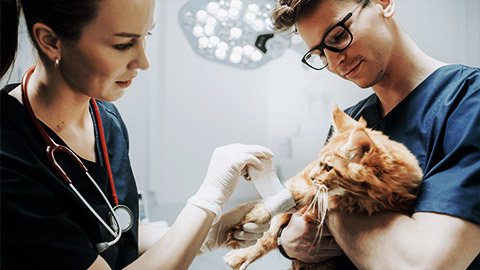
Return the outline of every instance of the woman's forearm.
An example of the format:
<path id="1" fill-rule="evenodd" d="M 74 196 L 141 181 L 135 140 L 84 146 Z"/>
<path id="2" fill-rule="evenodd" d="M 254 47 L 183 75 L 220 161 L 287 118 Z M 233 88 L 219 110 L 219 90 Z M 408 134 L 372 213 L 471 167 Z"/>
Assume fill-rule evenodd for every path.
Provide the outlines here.
<path id="1" fill-rule="evenodd" d="M 138 259 L 126 268 L 133 269 L 170 269 L 174 270 L 181 269 L 188 269 L 202 244 L 210 228 L 215 216 L 212 212 L 193 205 L 187 204 L 180 213 L 175 222 L 161 238 Z"/>
<path id="2" fill-rule="evenodd" d="M 141 224 L 140 223 L 138 236 L 139 240 L 139 255 L 141 255 L 147 250 L 151 248 L 157 241 L 163 237 L 170 227 L 166 226 L 158 226 L 150 224 Z"/>

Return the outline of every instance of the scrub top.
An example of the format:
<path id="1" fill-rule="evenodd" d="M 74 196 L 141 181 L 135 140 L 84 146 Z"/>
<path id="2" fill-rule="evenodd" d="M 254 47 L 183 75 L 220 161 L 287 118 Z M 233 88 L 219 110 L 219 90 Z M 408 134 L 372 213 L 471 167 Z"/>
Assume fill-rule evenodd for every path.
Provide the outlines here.
<path id="1" fill-rule="evenodd" d="M 445 214 L 461 218 L 480 226 L 480 69 L 461 65 L 450 65 L 439 68 L 428 77 L 383 118 L 379 114 L 379 101 L 377 96 L 373 94 L 345 112 L 357 120 L 362 116 L 367 122 L 370 128 L 381 131 L 392 139 L 406 145 L 417 158 L 424 173 L 417 200 L 413 212 L 432 212 Z M 480 269 L 480 256 L 477 257 L 468 269 Z"/>
<path id="2" fill-rule="evenodd" d="M 0 134 L 1 140 L 0 154 L 1 180 L 1 246 L 0 269 L 86 269 L 94 262 L 98 255 L 95 244 L 115 239 L 56 173 L 47 158 L 45 144 L 23 105 L 7 93 L 19 85 L 6 85 L 0 92 L 1 126 Z M 112 269 L 120 269 L 134 261 L 138 255 L 138 194 L 128 155 L 129 142 L 126 128 L 116 108 L 109 102 L 96 101 L 104 129 L 109 158 L 119 204 L 128 206 L 133 212 L 133 227 L 122 235 L 118 242 L 99 255 L 105 259 Z M 109 209 L 104 200 L 94 186 L 81 170 L 74 166 L 72 160 L 61 153 L 56 155 L 56 159 L 72 181 L 75 187 L 103 219 L 109 224 Z M 113 205 L 112 192 L 109 183 L 107 171 L 104 166 L 98 130 L 92 108 L 90 109 L 95 128 L 97 163 L 81 159 L 93 178 Z M 50 128 L 43 126 L 50 137 L 59 144 L 66 145 Z"/>

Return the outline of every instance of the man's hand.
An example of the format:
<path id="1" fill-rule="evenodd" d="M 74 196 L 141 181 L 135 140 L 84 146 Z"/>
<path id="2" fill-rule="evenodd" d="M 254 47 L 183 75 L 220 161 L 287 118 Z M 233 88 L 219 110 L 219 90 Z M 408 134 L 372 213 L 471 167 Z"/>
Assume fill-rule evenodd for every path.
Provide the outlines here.
<path id="1" fill-rule="evenodd" d="M 319 235 L 321 230 L 318 225 L 306 222 L 300 214 L 294 213 L 288 225 L 283 231 L 281 235 L 281 239 L 282 245 L 287 255 L 305 263 L 314 263 L 324 261 L 331 258 L 343 255 L 343 252 L 333 237 L 325 223 L 323 226 L 323 232 L 321 236 Z"/>

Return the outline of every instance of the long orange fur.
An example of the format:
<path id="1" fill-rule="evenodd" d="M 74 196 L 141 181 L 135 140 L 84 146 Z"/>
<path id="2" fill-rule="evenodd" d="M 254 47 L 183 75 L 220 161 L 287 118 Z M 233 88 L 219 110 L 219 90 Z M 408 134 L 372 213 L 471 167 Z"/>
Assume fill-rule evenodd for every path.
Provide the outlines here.
<path id="1" fill-rule="evenodd" d="M 287 181 L 286 186 L 291 192 L 296 203 L 296 209 L 302 213 L 305 220 L 322 225 L 323 218 L 321 212 L 322 201 L 318 197 L 321 188 L 325 188 L 329 191 L 335 190 L 340 192 L 328 197 L 328 209 L 344 212 L 365 212 L 370 215 L 376 212 L 385 211 L 394 211 L 408 214 L 414 204 L 418 187 L 422 178 L 422 172 L 414 155 L 403 145 L 391 140 L 380 132 L 372 130 L 366 127 L 367 123 L 362 119 L 355 121 L 334 105 L 333 116 L 335 132 L 320 152 L 318 158 L 310 164 L 298 174 Z M 233 269 L 245 269 L 250 264 L 268 252 L 277 247 L 276 234 L 280 226 L 290 220 L 291 214 L 281 214 L 273 217 L 270 228 L 255 245 L 247 248 L 234 250 L 227 254 L 225 258 L 226 263 Z M 235 248 L 239 246 L 232 236 L 233 232 L 246 222 L 266 222 L 272 218 L 261 202 L 253 210 L 246 215 L 240 223 L 230 229 L 228 246 Z M 308 264 L 297 261 L 292 262 L 293 269 L 306 269 L 319 270 L 336 269 L 335 260 L 316 264 Z"/>

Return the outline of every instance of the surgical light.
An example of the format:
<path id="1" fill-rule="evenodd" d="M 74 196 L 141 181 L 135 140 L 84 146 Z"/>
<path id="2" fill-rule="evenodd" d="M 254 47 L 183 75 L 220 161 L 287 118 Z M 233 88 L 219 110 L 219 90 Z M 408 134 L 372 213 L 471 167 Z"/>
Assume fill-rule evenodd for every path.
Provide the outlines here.
<path id="1" fill-rule="evenodd" d="M 193 49 L 200 55 L 207 59 L 240 68 L 249 69 L 257 68 L 282 55 L 286 48 L 290 47 L 290 36 L 274 34 L 271 26 L 270 15 L 273 10 L 274 0 L 191 0 L 179 10 L 179 23 Z"/>

